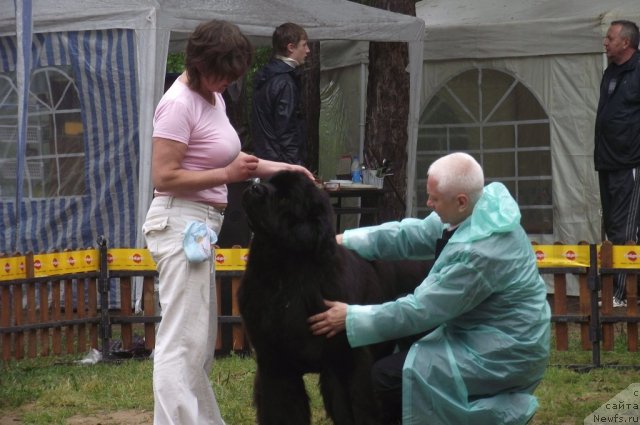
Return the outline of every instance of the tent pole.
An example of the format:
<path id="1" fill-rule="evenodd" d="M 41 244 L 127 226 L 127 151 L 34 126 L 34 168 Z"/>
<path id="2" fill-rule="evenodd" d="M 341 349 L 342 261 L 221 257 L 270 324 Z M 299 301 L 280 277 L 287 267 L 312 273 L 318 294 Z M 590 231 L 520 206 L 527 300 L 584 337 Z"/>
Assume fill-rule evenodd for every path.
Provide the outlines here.
<path id="1" fill-rule="evenodd" d="M 31 53 L 33 24 L 32 23 L 32 0 L 15 1 L 16 23 L 16 35 L 18 47 L 16 68 L 18 95 L 18 115 L 17 132 L 18 136 L 16 158 L 16 192 L 15 209 L 16 225 L 13 251 L 22 251 L 28 248 L 21 246 L 25 236 L 23 210 L 26 145 L 26 134 L 28 118 L 28 106 L 30 87 Z"/>
<path id="2" fill-rule="evenodd" d="M 410 82 L 410 102 L 407 133 L 408 137 L 407 146 L 407 164 L 406 207 L 405 211 L 406 217 L 411 217 L 414 213 L 415 203 L 417 197 L 416 192 L 416 161 L 417 143 L 422 87 L 422 82 L 424 50 L 424 44 L 421 39 L 420 41 L 409 42 L 409 60 Z M 427 170 L 417 170 L 422 173 Z"/>
<path id="3" fill-rule="evenodd" d="M 359 152 L 358 152 L 361 163 L 363 163 L 364 142 L 365 138 L 366 112 L 366 64 L 361 61 L 360 68 L 360 123 L 359 146 Z"/>

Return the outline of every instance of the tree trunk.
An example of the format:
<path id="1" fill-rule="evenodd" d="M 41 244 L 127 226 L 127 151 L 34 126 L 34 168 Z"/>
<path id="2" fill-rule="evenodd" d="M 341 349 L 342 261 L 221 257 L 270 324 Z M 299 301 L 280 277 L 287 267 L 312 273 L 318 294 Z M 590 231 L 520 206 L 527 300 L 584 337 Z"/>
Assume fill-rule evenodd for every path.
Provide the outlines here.
<path id="1" fill-rule="evenodd" d="M 380 166 L 384 158 L 391 162 L 393 175 L 385 178 L 385 192 L 383 200 L 384 207 L 380 215 L 380 221 L 398 220 L 406 216 L 407 160 L 408 135 L 407 130 L 409 113 L 410 77 L 406 69 L 408 65 L 408 43 L 392 42 L 371 42 L 369 50 L 369 72 L 367 90 L 367 103 L 364 151 L 371 160 L 375 159 Z M 368 2 L 371 6 L 386 10 L 415 16 L 415 0 L 372 0 Z"/>
<path id="2" fill-rule="evenodd" d="M 309 41 L 309 46 L 310 52 L 305 61 L 302 77 L 302 97 L 306 119 L 307 143 L 307 156 L 306 165 L 310 171 L 317 173 L 319 165 L 319 124 L 321 103 L 320 100 L 320 41 Z"/>
<path id="3" fill-rule="evenodd" d="M 227 115 L 232 125 L 236 130 L 240 138 L 243 148 L 246 148 L 246 142 L 249 136 L 249 126 L 247 118 L 246 85 L 245 79 L 240 79 L 229 86 L 223 93 L 223 98 L 225 102 Z"/>

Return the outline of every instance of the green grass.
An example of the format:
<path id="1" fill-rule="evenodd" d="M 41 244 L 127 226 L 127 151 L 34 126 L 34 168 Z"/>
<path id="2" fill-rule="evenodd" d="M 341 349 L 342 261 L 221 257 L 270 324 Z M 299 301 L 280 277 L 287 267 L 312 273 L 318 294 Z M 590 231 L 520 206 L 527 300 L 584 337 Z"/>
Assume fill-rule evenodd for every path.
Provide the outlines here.
<path id="1" fill-rule="evenodd" d="M 92 365 L 78 365 L 73 357 L 43 357 L 38 359 L 16 361 L 5 364 L 0 370 L 0 417 L 11 414 L 18 415 L 23 424 L 65 424 L 68 418 L 79 415 L 90 416 L 97 413 L 130 410 L 153 411 L 152 380 L 152 362 L 148 360 L 131 360 L 115 362 L 103 362 Z M 220 408 L 227 423 L 237 425 L 254 424 L 255 413 L 251 403 L 253 380 L 256 367 L 253 357 L 232 355 L 217 359 L 211 377 Z M 317 376 L 311 375 L 304 378 L 312 396 L 313 424 L 331 424 L 325 417 L 322 402 L 317 391 Z"/>
<path id="2" fill-rule="evenodd" d="M 21 418 L 25 424 L 64 424 L 66 418 L 79 414 L 90 414 L 97 411 L 112 411 L 132 409 L 147 409 L 153 402 L 151 382 L 151 361 L 131 361 L 118 364 L 100 363 L 91 366 L 73 364 L 70 358 L 53 358 L 49 357 L 15 362 L 5 365 L 0 376 L 0 413 L 26 407 Z"/>
<path id="3" fill-rule="evenodd" d="M 0 367 L 0 418 L 11 415 L 18 416 L 23 424 L 66 424 L 69 417 L 84 416 L 88 417 L 103 412 L 132 411 L 153 411 L 152 382 L 152 362 L 147 360 L 129 360 L 116 363 L 105 362 L 92 365 L 77 365 L 72 357 L 48 357 L 6 363 Z M 580 350 L 573 330 L 570 350 L 566 352 L 553 351 L 549 367 L 541 384 L 536 391 L 540 406 L 532 425 L 550 424 L 555 425 L 582 424 L 585 417 L 631 384 L 640 382 L 640 376 L 635 368 L 609 367 L 613 365 L 632 365 L 640 367 L 640 355 L 626 351 L 626 337 L 619 326 L 616 330 L 616 346 L 614 352 L 601 352 L 603 368 L 578 370 L 567 366 L 574 365 L 588 365 L 591 361 L 591 352 Z M 255 423 L 255 413 L 251 403 L 252 384 L 256 366 L 253 358 L 233 355 L 217 359 L 211 377 L 223 416 L 229 425 L 251 425 Z M 330 425 L 330 420 L 326 419 L 317 389 L 317 376 L 311 374 L 305 378 L 311 396 L 314 425 Z"/>

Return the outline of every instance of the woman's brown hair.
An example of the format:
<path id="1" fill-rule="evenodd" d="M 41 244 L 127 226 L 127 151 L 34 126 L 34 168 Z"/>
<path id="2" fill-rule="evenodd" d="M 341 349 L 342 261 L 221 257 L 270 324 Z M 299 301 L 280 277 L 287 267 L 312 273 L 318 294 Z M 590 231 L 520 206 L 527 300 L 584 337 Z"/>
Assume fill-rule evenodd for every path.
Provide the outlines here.
<path id="1" fill-rule="evenodd" d="M 229 81 L 234 81 L 243 75 L 251 65 L 253 54 L 253 47 L 251 43 L 235 24 L 219 20 L 211 20 L 198 25 L 188 39 L 185 55 L 185 66 L 187 74 L 189 87 L 194 90 L 199 90 L 202 77 L 215 76 L 220 79 L 225 79 Z"/>

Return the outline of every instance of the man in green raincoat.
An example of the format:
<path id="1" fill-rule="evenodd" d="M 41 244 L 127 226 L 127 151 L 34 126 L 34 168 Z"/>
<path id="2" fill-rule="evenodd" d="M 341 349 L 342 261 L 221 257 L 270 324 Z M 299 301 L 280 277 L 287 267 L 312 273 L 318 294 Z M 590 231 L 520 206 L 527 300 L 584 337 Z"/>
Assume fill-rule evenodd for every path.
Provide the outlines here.
<path id="1" fill-rule="evenodd" d="M 534 414 L 538 405 L 533 393 L 543 376 L 549 357 L 550 312 L 546 299 L 546 286 L 539 274 L 531 245 L 520 223 L 520 213 L 516 202 L 502 183 L 491 183 L 485 187 L 482 169 L 472 157 L 463 153 L 454 153 L 436 160 L 429 169 L 427 178 L 428 206 L 435 211 L 423 220 L 410 218 L 377 226 L 350 230 L 338 236 L 338 241 L 367 259 L 418 259 L 437 258 L 429 274 L 413 293 L 397 300 L 379 305 L 359 306 L 327 301 L 328 310 L 309 319 L 313 334 L 332 336 L 345 329 L 351 346 L 356 347 L 433 330 L 412 344 L 410 348 L 378 362 L 374 368 L 374 388 L 378 394 L 391 390 L 381 400 L 386 414 L 402 420 L 403 425 L 490 425 L 525 424 Z M 395 376 L 398 382 L 397 403 L 388 401 L 394 387 L 388 381 Z M 380 363 L 389 369 L 400 358 L 397 374 L 392 368 L 380 374 Z M 376 375 L 383 375 L 386 382 L 377 382 Z"/>

